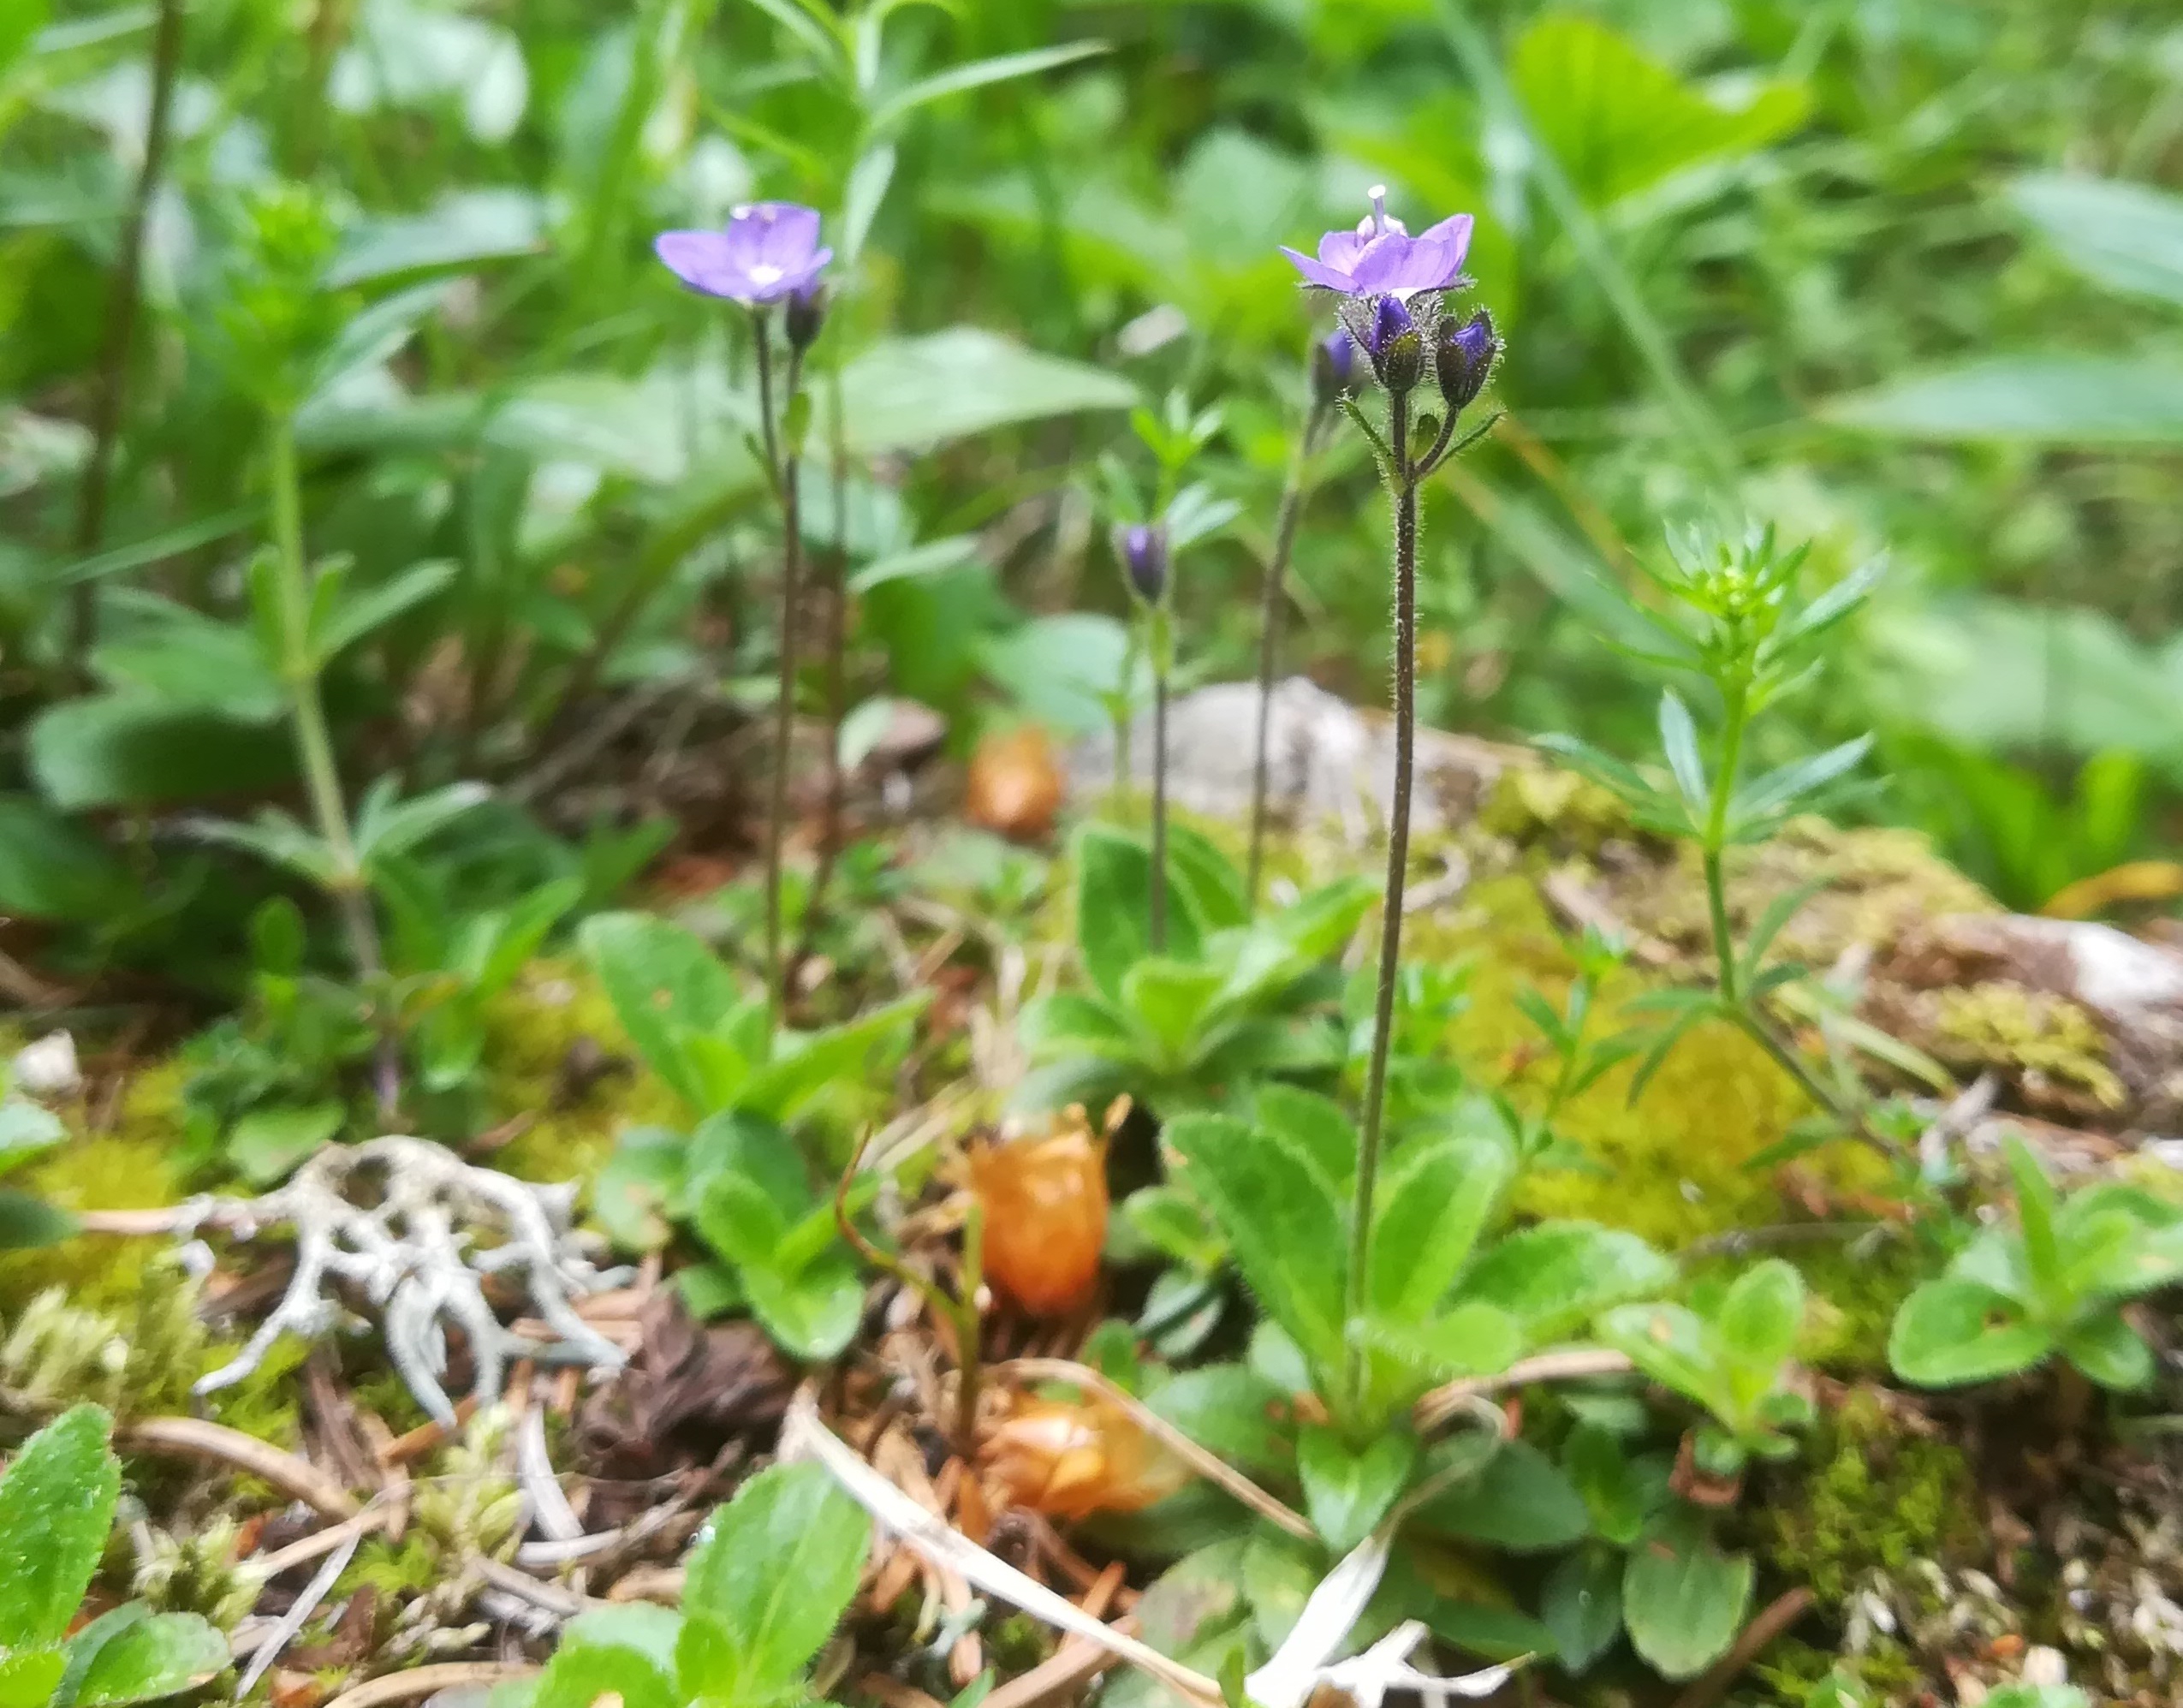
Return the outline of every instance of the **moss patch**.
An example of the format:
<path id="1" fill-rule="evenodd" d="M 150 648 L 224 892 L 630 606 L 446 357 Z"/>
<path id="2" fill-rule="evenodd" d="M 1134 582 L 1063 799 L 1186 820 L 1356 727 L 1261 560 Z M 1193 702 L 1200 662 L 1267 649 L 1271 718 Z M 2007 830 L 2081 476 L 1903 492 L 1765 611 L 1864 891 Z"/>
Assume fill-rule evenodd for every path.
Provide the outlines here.
<path id="1" fill-rule="evenodd" d="M 2125 1085 L 2107 1062 L 2108 1045 L 2104 1033 L 2090 1011 L 2067 997 L 2027 989 L 2005 981 L 1988 981 L 1935 993 L 1936 1054 L 1950 1065 L 1974 1072 L 1990 1066 L 2007 1073 L 2035 1104 L 2111 1114 L 2123 1109 L 2130 1100 Z"/>
<path id="2" fill-rule="evenodd" d="M 1870 1393 L 1853 1393 L 1842 1405 L 1824 1414 L 1814 1431 L 1801 1479 L 1755 1514 L 1762 1551 L 1770 1563 L 1792 1580 L 1807 1585 L 1825 1610 L 1838 1611 L 1855 1588 L 1876 1571 L 1894 1577 L 1918 1561 L 1958 1557 L 1977 1546 L 1981 1531 L 1975 1478 L 1965 1455 L 1953 1444 L 1910 1434 L 1889 1417 L 1880 1401 Z"/>

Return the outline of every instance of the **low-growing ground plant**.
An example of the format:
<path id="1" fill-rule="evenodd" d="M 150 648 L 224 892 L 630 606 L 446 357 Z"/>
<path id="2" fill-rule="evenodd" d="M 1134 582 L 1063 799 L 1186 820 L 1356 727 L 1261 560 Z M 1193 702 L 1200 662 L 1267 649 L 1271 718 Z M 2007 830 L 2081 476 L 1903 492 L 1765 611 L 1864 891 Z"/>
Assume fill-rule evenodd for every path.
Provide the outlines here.
<path id="1" fill-rule="evenodd" d="M 79 1626 L 78 1615 L 106 1547 L 119 1497 L 122 1470 L 107 1442 L 111 1421 L 98 1406 L 83 1405 L 68 1411 L 30 1438 L 0 1475 L 0 1700 L 15 1708 L 109 1708 L 175 1698 L 197 1691 L 229 1669 L 229 1644 L 220 1630 L 196 1614 L 152 1611 L 140 1602 L 126 1602 Z"/>

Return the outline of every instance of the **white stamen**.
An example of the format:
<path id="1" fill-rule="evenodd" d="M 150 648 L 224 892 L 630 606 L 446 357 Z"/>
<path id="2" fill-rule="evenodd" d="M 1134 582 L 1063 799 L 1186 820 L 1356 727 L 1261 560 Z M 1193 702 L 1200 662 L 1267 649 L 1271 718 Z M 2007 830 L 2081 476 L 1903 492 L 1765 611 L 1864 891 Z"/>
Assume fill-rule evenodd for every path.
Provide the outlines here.
<path id="1" fill-rule="evenodd" d="M 777 265 L 763 263 L 753 263 L 747 268 L 747 277 L 753 284 L 763 286 L 776 282 L 783 276 L 784 270 Z"/>
<path id="2" fill-rule="evenodd" d="M 1387 229 L 1385 205 L 1388 192 L 1385 184 L 1371 186 L 1367 193 L 1372 205 L 1372 229 L 1377 233 L 1383 232 Z"/>

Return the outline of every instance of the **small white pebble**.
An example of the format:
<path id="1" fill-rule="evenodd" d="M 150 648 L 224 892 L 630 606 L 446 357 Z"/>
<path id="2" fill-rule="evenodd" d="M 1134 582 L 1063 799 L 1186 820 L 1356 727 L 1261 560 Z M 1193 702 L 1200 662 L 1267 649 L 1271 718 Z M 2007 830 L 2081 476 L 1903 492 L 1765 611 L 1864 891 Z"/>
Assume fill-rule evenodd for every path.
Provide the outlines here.
<path id="1" fill-rule="evenodd" d="M 12 1075 L 15 1087 L 28 1096 L 45 1100 L 69 1096 L 81 1088 L 83 1082 L 73 1037 L 67 1030 L 56 1030 L 21 1050 L 13 1059 Z"/>
<path id="2" fill-rule="evenodd" d="M 2067 1682 L 2066 1661 L 2060 1650 L 2046 1646 L 2034 1646 L 2026 1650 L 2023 1660 L 2022 1682 L 2037 1686 L 2060 1687 Z"/>

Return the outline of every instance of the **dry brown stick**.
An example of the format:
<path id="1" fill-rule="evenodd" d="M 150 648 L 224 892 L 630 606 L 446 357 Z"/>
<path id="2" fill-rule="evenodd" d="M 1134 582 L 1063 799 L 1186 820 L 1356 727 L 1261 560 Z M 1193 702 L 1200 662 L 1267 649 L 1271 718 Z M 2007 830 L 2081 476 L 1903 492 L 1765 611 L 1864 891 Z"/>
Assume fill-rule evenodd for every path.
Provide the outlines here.
<path id="1" fill-rule="evenodd" d="M 1429 1431 L 1448 1419 L 1474 1400 L 1532 1383 L 1626 1373 L 1634 1367 L 1626 1355 L 1603 1348 L 1578 1348 L 1544 1354 L 1519 1362 L 1496 1375 L 1458 1380 L 1433 1390 L 1417 1402 L 1413 1413 L 1413 1424 L 1420 1431 Z"/>
<path id="2" fill-rule="evenodd" d="M 395 1438 L 379 1455 L 383 1466 L 407 1465 L 446 1442 L 449 1434 L 438 1421 L 428 1421 Z M 466 1425 L 477 1409 L 474 1396 L 463 1398 L 455 1405 L 457 1424 Z"/>
<path id="3" fill-rule="evenodd" d="M 528 1663 L 461 1662 L 428 1665 L 379 1677 L 342 1693 L 325 1705 L 325 1708 L 379 1708 L 383 1705 L 418 1700 L 442 1690 L 489 1686 L 536 1675 L 541 1668 Z"/>
<path id="4" fill-rule="evenodd" d="M 385 1528 L 395 1514 L 393 1507 L 380 1505 L 353 1518 L 330 1526 L 275 1552 L 245 1562 L 270 1580 L 300 1564 L 308 1563 L 336 1549 L 353 1538 L 360 1538 Z"/>
<path id="5" fill-rule="evenodd" d="M 1118 1662 L 1118 1657 L 1092 1644 L 1071 1637 L 1056 1654 L 1031 1670 L 994 1688 L 985 1699 L 982 1708 L 1028 1708 L 1086 1683 Z M 1135 1616 L 1127 1615 L 1111 1622 L 1109 1628 L 1119 1635 L 1133 1636 L 1138 1632 Z"/>
<path id="6" fill-rule="evenodd" d="M 1318 1533 L 1309 1521 L 1246 1478 L 1150 1408 L 1143 1402 L 1089 1366 L 1066 1360 L 1021 1358 L 993 1366 L 992 1376 L 1008 1374 L 1088 1388 L 1116 1406 L 1198 1473 L 1254 1511 L 1300 1538 L 1316 1541 Z"/>
<path id="7" fill-rule="evenodd" d="M 1678 1699 L 1674 1708 L 1710 1708 L 1723 1697 L 1739 1676 L 1767 1647 L 1794 1625 L 1814 1604 L 1813 1593 L 1801 1585 L 1786 1592 L 1750 1622 L 1730 1649 L 1716 1665 L 1689 1687 Z"/>
<path id="8" fill-rule="evenodd" d="M 118 1445 L 125 1449 L 215 1461 L 257 1477 L 291 1497 L 303 1501 L 327 1519 L 338 1522 L 357 1518 L 361 1509 L 357 1499 L 309 1461 L 241 1431 L 202 1419 L 178 1417 L 146 1419 L 127 1425 L 119 1432 Z"/>

